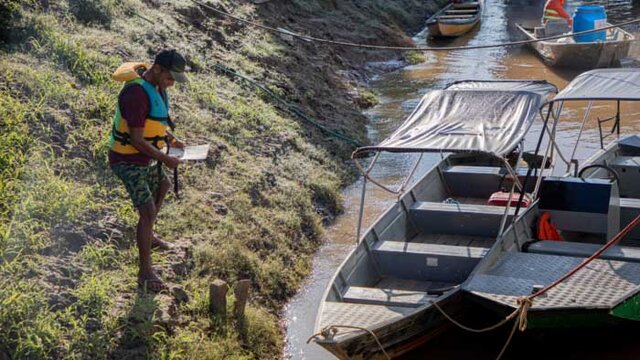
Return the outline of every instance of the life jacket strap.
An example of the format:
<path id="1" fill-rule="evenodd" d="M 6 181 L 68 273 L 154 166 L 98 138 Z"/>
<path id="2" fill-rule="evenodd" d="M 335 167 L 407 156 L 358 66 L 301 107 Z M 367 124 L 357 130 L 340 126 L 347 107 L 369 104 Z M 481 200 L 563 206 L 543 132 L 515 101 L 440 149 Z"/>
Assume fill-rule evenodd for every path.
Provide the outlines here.
<path id="1" fill-rule="evenodd" d="M 114 126 L 112 130 L 113 137 L 115 141 L 118 141 L 121 145 L 125 146 L 131 144 L 131 138 L 129 133 L 123 132 L 118 131 Z M 152 137 L 144 137 L 145 140 L 149 142 L 158 149 L 160 149 L 159 142 L 163 141 L 168 144 L 168 136 L 156 136 Z"/>

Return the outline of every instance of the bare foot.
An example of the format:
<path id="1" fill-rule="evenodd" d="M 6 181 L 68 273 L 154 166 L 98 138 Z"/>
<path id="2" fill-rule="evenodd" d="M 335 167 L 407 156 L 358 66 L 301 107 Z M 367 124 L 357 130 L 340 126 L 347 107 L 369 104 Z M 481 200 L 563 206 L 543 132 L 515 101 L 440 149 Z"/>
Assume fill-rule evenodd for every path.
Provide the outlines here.
<path id="1" fill-rule="evenodd" d="M 159 292 L 168 288 L 166 284 L 153 272 L 148 273 L 142 273 L 138 275 L 138 283 L 141 288 L 148 291 L 155 292 Z"/>
<path id="2" fill-rule="evenodd" d="M 154 234 L 152 240 L 151 248 L 154 249 L 156 248 L 160 250 L 169 250 L 173 248 L 173 245 L 161 239 Z"/>

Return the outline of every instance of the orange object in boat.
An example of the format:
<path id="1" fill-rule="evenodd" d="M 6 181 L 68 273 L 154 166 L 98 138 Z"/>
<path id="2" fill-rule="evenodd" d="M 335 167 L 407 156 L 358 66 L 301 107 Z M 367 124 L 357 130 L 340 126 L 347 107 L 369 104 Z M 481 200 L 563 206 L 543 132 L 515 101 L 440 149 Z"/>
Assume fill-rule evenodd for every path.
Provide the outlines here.
<path id="1" fill-rule="evenodd" d="M 554 225 L 550 221 L 550 216 L 549 212 L 543 212 L 540 216 L 538 220 L 537 227 L 537 234 L 538 240 L 548 240 L 561 241 L 562 239 L 560 235 Z"/>

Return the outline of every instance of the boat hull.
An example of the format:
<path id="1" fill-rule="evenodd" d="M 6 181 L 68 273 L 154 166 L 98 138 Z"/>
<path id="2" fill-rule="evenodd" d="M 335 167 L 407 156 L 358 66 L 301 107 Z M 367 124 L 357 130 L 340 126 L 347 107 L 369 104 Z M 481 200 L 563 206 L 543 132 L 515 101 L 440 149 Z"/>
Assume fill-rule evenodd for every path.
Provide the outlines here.
<path id="1" fill-rule="evenodd" d="M 633 38 L 629 33 L 623 33 L 619 40 L 603 42 L 585 43 L 560 43 L 553 41 L 542 41 L 529 44 L 543 60 L 547 65 L 557 67 L 580 69 L 588 69 L 614 67 L 620 66 L 621 60 L 627 57 L 630 49 L 630 45 Z M 530 39 L 536 39 L 534 34 L 519 26 L 517 27 Z"/>
<path id="2" fill-rule="evenodd" d="M 429 34 L 433 37 L 455 37 L 460 36 L 470 31 L 479 23 L 479 19 L 471 23 L 459 24 L 453 24 L 440 22 L 436 22 L 429 24 Z"/>
<path id="3" fill-rule="evenodd" d="M 586 308 L 578 309 L 561 309 L 533 311 L 531 309 L 527 314 L 527 331 L 546 330 L 569 330 L 578 331 L 601 330 L 605 328 L 612 328 L 638 326 L 637 317 L 639 308 L 636 300 L 632 309 L 628 308 L 624 309 L 617 307 L 613 309 L 590 309 Z M 501 317 L 506 317 L 516 309 L 513 307 L 499 306 L 494 303 L 489 302 L 482 298 L 473 296 L 470 300 L 478 303 L 485 308 L 490 309 L 496 314 Z M 633 317 L 628 315 L 633 313 Z"/>
<path id="4" fill-rule="evenodd" d="M 444 38 L 460 36 L 470 31 L 479 24 L 482 11 L 482 6 L 479 2 L 456 3 L 448 5 L 428 19 L 426 23 L 428 30 L 429 37 L 436 38 Z"/>
<path id="5" fill-rule="evenodd" d="M 433 306 L 428 306 L 407 317 L 382 325 L 373 331 L 387 354 L 392 358 L 397 357 L 425 344 L 450 328 L 452 324 Z M 316 340 L 316 342 L 339 359 L 368 359 L 384 356 L 376 340 L 370 333 L 362 331 L 349 336 L 337 336 L 332 340 Z M 464 312 L 466 301 L 458 292 L 439 302 L 439 306 L 448 314 L 456 318 L 460 318 Z"/>

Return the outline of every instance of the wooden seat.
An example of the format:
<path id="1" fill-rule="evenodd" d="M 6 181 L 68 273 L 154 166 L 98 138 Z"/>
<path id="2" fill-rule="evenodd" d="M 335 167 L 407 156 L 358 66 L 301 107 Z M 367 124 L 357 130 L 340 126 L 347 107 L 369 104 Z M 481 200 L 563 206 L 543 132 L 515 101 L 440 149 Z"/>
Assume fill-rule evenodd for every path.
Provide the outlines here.
<path id="1" fill-rule="evenodd" d="M 488 253 L 489 248 L 418 243 L 391 241 L 380 241 L 372 249 L 374 258 L 380 269 L 381 275 L 404 279 L 427 281 L 437 281 L 453 283 L 460 283 L 464 281 L 480 260 Z"/>
<path id="2" fill-rule="evenodd" d="M 448 203 L 436 202 L 416 202 L 410 211 L 410 216 L 413 222 L 421 233 L 454 234 L 473 236 L 493 237 L 497 236 L 502 218 L 506 209 L 502 206 Z M 510 206 L 509 213 L 509 220 L 514 215 L 515 208 Z"/>
<path id="3" fill-rule="evenodd" d="M 607 165 L 617 172 L 619 180 L 618 185 L 621 197 L 640 198 L 640 191 L 637 186 L 640 181 L 640 157 L 634 156 L 618 156 Z"/>
<path id="4" fill-rule="evenodd" d="M 461 9 L 478 8 L 479 4 L 478 2 L 470 2 L 466 3 L 459 3 L 453 4 L 453 6 L 452 7 L 456 9 Z"/>
<path id="5" fill-rule="evenodd" d="M 425 292 L 419 291 L 413 291 L 393 289 L 388 289 L 365 287 L 350 286 L 343 296 L 343 302 L 391 306 L 417 307 L 424 304 L 430 303 L 438 297 L 437 295 L 429 295 Z"/>
<path id="6" fill-rule="evenodd" d="M 446 14 L 476 14 L 477 12 L 477 10 L 470 9 L 468 10 L 445 10 Z"/>
<path id="7" fill-rule="evenodd" d="M 506 171 L 498 167 L 471 166 L 459 165 L 449 167 L 443 171 L 443 176 L 451 193 L 451 196 L 475 197 L 488 199 L 494 192 L 498 191 L 501 183 L 505 187 L 510 186 L 510 181 L 507 180 Z M 527 169 L 523 168 L 516 169 L 520 183 L 523 183 L 527 173 Z M 531 192 L 536 184 L 537 176 L 532 175 L 527 184 L 527 191 Z M 550 170 L 544 170 L 544 177 L 548 174 Z M 474 186 L 468 186 L 471 182 Z"/>
<path id="8" fill-rule="evenodd" d="M 474 17 L 474 15 L 442 15 L 437 18 L 441 19 L 468 19 Z"/>
<path id="9" fill-rule="evenodd" d="M 528 247 L 527 252 L 532 253 L 567 256 L 578 257 L 588 257 L 594 254 L 604 244 L 591 244 L 574 242 L 560 241 L 551 241 L 545 240 L 533 243 Z M 631 262 L 640 262 L 640 249 L 632 247 L 618 246 L 613 246 L 601 255 L 598 259 L 607 260 L 615 260 Z"/>

